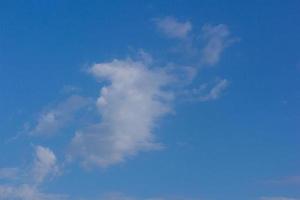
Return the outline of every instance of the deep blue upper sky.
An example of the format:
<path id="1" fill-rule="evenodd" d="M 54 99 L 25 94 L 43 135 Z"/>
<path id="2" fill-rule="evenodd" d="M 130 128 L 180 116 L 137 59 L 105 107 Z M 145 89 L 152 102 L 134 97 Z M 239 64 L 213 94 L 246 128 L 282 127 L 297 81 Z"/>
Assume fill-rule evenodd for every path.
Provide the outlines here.
<path id="1" fill-rule="evenodd" d="M 300 108 L 300 2 L 295 0 L 285 1 L 246 1 L 198 0 L 135 1 L 31 0 L 0 0 L 0 200 L 49 200 L 62 198 L 51 194 L 69 195 L 71 199 L 98 200 L 149 200 L 153 198 L 171 200 L 181 199 L 236 200 L 300 200 L 300 194 Z M 217 53 L 220 58 L 209 62 L 203 53 L 210 43 L 209 54 Z M 198 72 L 192 79 L 185 74 L 186 66 Z M 151 64 L 141 58 L 141 53 L 153 58 Z M 114 138 L 120 143 L 120 150 L 115 148 Z M 26 196 L 28 190 L 32 190 L 35 196 Z M 168 82 L 167 76 L 178 80 Z M 30 176 L 43 177 L 31 180 Z M 76 139 L 75 132 L 82 136 Z M 7 190 L 15 190 L 12 195 Z M 19 197 L 14 194 L 24 192 Z M 119 64 L 112 61 L 118 59 Z"/>

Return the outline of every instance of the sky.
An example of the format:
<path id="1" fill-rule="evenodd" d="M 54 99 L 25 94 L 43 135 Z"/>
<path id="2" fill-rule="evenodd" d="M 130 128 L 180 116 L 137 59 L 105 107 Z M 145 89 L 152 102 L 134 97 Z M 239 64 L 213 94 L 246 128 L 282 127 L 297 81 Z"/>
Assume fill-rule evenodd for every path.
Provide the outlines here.
<path id="1" fill-rule="evenodd" d="M 111 1 L 81 0 L 0 0 L 0 200 L 7 200 L 300 200 L 300 50 L 300 2 L 296 0 L 282 1 L 278 0 L 254 1 L 196 0 Z"/>

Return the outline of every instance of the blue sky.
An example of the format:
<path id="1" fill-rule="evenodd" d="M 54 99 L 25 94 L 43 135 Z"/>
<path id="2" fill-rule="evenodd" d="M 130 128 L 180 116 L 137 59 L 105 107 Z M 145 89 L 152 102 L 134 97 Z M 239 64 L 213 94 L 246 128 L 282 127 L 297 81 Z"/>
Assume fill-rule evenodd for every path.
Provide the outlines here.
<path id="1" fill-rule="evenodd" d="M 300 200 L 300 135 L 300 50 L 300 1 L 198 1 L 194 0 L 152 1 L 108 1 L 84 0 L 66 1 L 9 0 L 0 3 L 0 199 L 7 200 L 235 200 Z"/>

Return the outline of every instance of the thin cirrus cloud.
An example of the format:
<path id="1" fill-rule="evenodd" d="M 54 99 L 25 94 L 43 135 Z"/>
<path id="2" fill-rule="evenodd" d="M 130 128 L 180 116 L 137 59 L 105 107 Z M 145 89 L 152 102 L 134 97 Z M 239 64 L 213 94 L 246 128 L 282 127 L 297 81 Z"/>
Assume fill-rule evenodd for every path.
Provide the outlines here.
<path id="1" fill-rule="evenodd" d="M 124 161 L 127 158 L 141 151 L 157 149 L 161 148 L 161 145 L 155 141 L 155 137 L 153 131 L 159 118 L 170 112 L 170 107 L 169 103 L 172 98 L 172 94 L 163 88 L 168 85 L 170 78 L 162 71 L 150 69 L 145 62 L 129 60 L 114 60 L 108 63 L 102 63 L 93 65 L 90 69 L 90 73 L 98 79 L 103 81 L 107 81 L 107 84 L 101 88 L 100 95 L 97 100 L 96 104 L 99 112 L 101 113 L 102 121 L 77 132 L 71 143 L 70 153 L 71 157 L 79 157 L 84 165 L 95 165 L 104 167 Z"/>
<path id="2" fill-rule="evenodd" d="M 220 24 L 216 25 L 205 25 L 202 27 L 201 38 L 202 38 L 205 45 L 201 51 L 201 60 L 205 66 L 206 65 L 211 66 L 216 64 L 219 62 L 222 52 L 228 47 L 238 40 L 237 38 L 233 38 L 227 25 L 223 24 Z"/>
<path id="3" fill-rule="evenodd" d="M 166 35 L 167 37 L 172 38 L 182 39 L 186 38 L 191 31 L 192 30 L 192 26 L 191 22 L 187 21 L 183 22 L 177 20 L 176 18 L 172 17 L 168 16 L 170 17 L 159 18 L 154 20 L 155 23 L 159 31 Z"/>
<path id="4" fill-rule="evenodd" d="M 215 84 L 209 91 L 207 94 L 201 94 L 201 88 L 200 90 L 197 99 L 201 101 L 207 101 L 216 100 L 220 97 L 223 92 L 228 86 L 229 85 L 228 80 L 224 79 L 220 80 L 218 80 Z M 206 86 L 206 84 L 204 87 L 205 90 Z"/>
<path id="5" fill-rule="evenodd" d="M 222 54 L 224 50 L 240 39 L 232 36 L 228 26 L 224 24 L 219 24 L 215 25 L 207 24 L 203 26 L 200 33 L 200 37 L 194 37 L 198 34 L 188 34 L 192 32 L 192 25 L 190 21 L 179 21 L 173 17 L 166 17 L 164 18 L 156 19 L 156 25 L 158 29 L 162 32 L 168 37 L 178 34 L 179 32 L 184 33 L 181 37 L 172 37 L 177 39 L 188 38 L 188 40 L 183 40 L 183 43 L 181 43 L 180 49 L 184 49 L 185 53 L 193 52 L 193 56 L 195 56 L 197 61 L 193 63 L 194 67 L 190 67 L 189 71 L 192 72 L 190 78 L 185 77 L 185 79 L 191 81 L 195 78 L 200 67 L 213 66 L 219 63 Z M 226 79 L 218 79 L 213 85 L 209 83 L 205 83 L 191 89 L 183 91 L 184 97 L 190 100 L 196 100 L 201 102 L 208 101 L 213 101 L 219 99 L 224 91 L 228 88 L 230 82 Z M 197 43 L 199 38 L 201 39 L 201 44 Z M 185 31 L 175 31 L 177 30 L 187 30 Z M 178 27 L 176 28 L 168 28 L 170 27 Z"/>
<path id="6" fill-rule="evenodd" d="M 217 79 L 211 82 L 202 84 L 199 86 L 191 89 L 187 89 L 181 92 L 181 95 L 185 100 L 190 101 L 198 101 L 203 102 L 210 101 L 214 101 L 218 99 L 222 96 L 224 92 L 227 88 L 229 84 L 229 81 L 226 79 Z"/>
<path id="7" fill-rule="evenodd" d="M 71 95 L 71 96 L 62 102 L 50 109 L 49 109 L 41 114 L 37 121 L 36 125 L 35 126 L 31 128 L 30 133 L 32 135 L 48 135 L 48 136 L 56 134 L 76 118 L 76 114 L 81 110 L 89 105 L 90 105 L 91 100 L 88 98 L 77 95 Z"/>
<path id="8" fill-rule="evenodd" d="M 221 56 L 225 49 L 231 46 L 231 45 L 240 40 L 237 38 L 232 36 L 228 26 L 224 24 L 218 24 L 214 25 L 210 24 L 203 25 L 201 31 L 198 38 L 197 34 L 192 33 L 192 25 L 190 21 L 180 21 L 173 17 L 165 17 L 163 18 L 159 18 L 154 20 L 156 26 L 159 31 L 163 33 L 166 37 L 175 39 L 179 39 L 181 42 L 180 46 L 174 49 L 175 52 L 182 51 L 185 53 L 198 58 L 201 66 L 213 66 L 217 64 L 220 60 Z M 199 45 L 199 38 L 200 40 L 201 41 Z"/>

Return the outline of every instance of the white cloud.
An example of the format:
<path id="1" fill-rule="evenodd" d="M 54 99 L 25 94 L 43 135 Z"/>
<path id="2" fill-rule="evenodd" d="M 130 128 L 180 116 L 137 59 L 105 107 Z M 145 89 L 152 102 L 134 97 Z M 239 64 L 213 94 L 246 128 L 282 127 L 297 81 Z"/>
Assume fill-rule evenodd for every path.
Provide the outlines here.
<path id="1" fill-rule="evenodd" d="M 143 62 L 128 60 L 113 60 L 112 62 L 96 64 L 90 68 L 90 73 L 100 80 L 108 83 L 101 90 L 100 95 L 97 101 L 97 106 L 102 117 L 102 121 L 87 128 L 77 132 L 71 143 L 71 157 L 80 157 L 85 165 L 97 165 L 103 167 L 124 161 L 124 159 L 133 155 L 143 150 L 148 150 L 160 148 L 160 144 L 155 142 L 155 137 L 152 131 L 155 126 L 158 119 L 170 111 L 169 102 L 172 95 L 165 91 L 163 87 L 167 86 L 169 82 L 168 76 L 162 71 L 151 69 Z"/>
<path id="2" fill-rule="evenodd" d="M 125 60 L 113 60 L 112 62 L 96 64 L 91 67 L 89 71 L 105 85 L 100 89 L 100 94 L 95 104 L 101 116 L 99 122 L 78 130 L 72 140 L 70 146 L 70 157 L 79 159 L 86 166 L 94 165 L 104 167 L 124 161 L 142 151 L 159 149 L 163 146 L 156 141 L 154 132 L 158 119 L 171 111 L 172 92 L 165 90 L 170 86 L 171 78 L 162 70 L 149 67 L 153 60 L 152 56 L 142 51 L 140 53 L 141 61 Z M 38 145 L 35 150 L 36 156 L 29 174 L 32 180 L 25 184 L 5 185 L 0 185 L 0 199 L 9 200 L 52 200 L 65 199 L 65 196 L 41 193 L 39 187 L 47 178 L 57 174 L 59 170 L 56 155 L 49 149 Z M 74 119 L 79 111 L 90 105 L 91 99 L 74 95 L 65 101 L 53 107 L 42 114 L 30 132 L 33 135 L 51 135 L 57 133 Z M 215 26 L 204 26 L 203 31 L 203 37 L 206 43 L 202 53 L 202 59 L 205 64 L 212 65 L 217 63 L 223 50 L 231 44 L 230 32 L 225 24 Z M 157 27 L 170 38 L 184 39 L 188 37 L 192 29 L 190 21 L 181 22 L 171 17 L 156 20 Z M 203 84 L 196 92 L 199 101 L 217 100 L 228 85 L 228 81 L 224 79 L 216 82 L 213 88 Z M 13 179 L 19 173 L 17 168 L 3 168 L 0 172 L 0 177 Z M 183 73 L 177 75 L 181 75 L 190 82 L 196 75 L 196 67 L 182 67 Z M 120 195 L 112 195 L 105 198 L 105 200 L 136 200 L 136 198 Z M 262 197 L 262 200 L 297 200 L 290 198 L 275 198 Z M 71 92 L 77 89 L 72 87 L 66 87 L 66 92 Z M 166 198 L 147 198 L 144 200 L 163 200 Z"/>
<path id="3" fill-rule="evenodd" d="M 202 52 L 201 59 L 202 57 L 202 62 L 207 65 L 214 65 L 219 62 L 220 58 L 221 55 L 225 48 L 226 48 L 232 44 L 236 39 L 231 38 L 231 34 L 228 27 L 227 26 L 223 24 L 218 24 L 220 25 L 207 25 L 203 26 L 201 35 L 204 39 L 205 45 L 201 52 Z"/>
<path id="4" fill-rule="evenodd" d="M 186 37 L 187 37 L 188 33 L 192 30 L 192 26 L 190 22 L 189 21 L 183 22 L 181 22 L 176 19 L 172 17 L 166 17 L 164 18 L 156 19 L 155 21 L 158 29 L 168 37 L 171 38 L 178 38 L 182 39 Z"/>
<path id="5" fill-rule="evenodd" d="M 149 67 L 154 63 L 151 55 L 141 50 L 137 61 L 129 59 L 125 60 L 113 60 L 112 62 L 96 64 L 89 69 L 89 72 L 101 81 L 104 85 L 95 104 L 101 117 L 98 122 L 84 127 L 78 128 L 70 143 L 70 151 L 68 155 L 70 159 L 80 159 L 84 165 L 95 165 L 103 167 L 118 163 L 142 151 L 161 148 L 160 144 L 156 142 L 153 130 L 158 119 L 170 111 L 170 93 L 163 89 L 165 87 L 170 87 L 170 76 L 166 75 L 165 71 Z M 78 96 L 73 96 L 61 103 L 41 115 L 36 125 L 31 131 L 31 135 L 51 135 L 57 133 L 74 119 L 76 115 L 81 109 L 85 109 L 91 103 L 91 99 Z M 203 62 L 210 65 L 215 64 L 219 59 L 221 53 L 232 41 L 229 30 L 226 25 L 222 25 L 212 26 L 208 25 L 203 27 L 202 34 L 206 44 L 203 50 Z M 167 17 L 155 20 L 157 28 L 169 37 L 183 39 L 188 37 L 183 43 L 187 41 L 194 42 L 196 39 L 189 35 L 192 30 L 192 25 L 189 21 L 181 22 L 172 17 Z M 224 79 L 219 81 L 212 87 L 206 85 L 204 89 L 199 89 L 197 95 L 197 99 L 201 101 L 217 100 L 228 85 L 228 81 Z M 181 67 L 181 73 L 176 73 L 175 69 L 171 77 L 176 76 L 180 79 L 185 79 L 187 83 L 183 84 L 177 88 L 183 89 L 192 82 L 197 73 L 197 67 L 193 66 L 189 67 Z M 198 57 L 200 52 L 197 48 Z"/>
<path id="6" fill-rule="evenodd" d="M 295 198 L 285 197 L 261 197 L 260 200 L 300 200 L 299 198 Z"/>
<path id="7" fill-rule="evenodd" d="M 40 192 L 37 188 L 26 184 L 18 186 L 3 185 L 0 185 L 0 199 L 3 200 L 61 200 L 66 199 L 66 196 L 61 195 L 49 194 L 44 193 Z"/>
<path id="8" fill-rule="evenodd" d="M 208 94 L 201 96 L 199 96 L 199 100 L 202 101 L 206 101 L 215 100 L 219 98 L 223 91 L 227 88 L 228 84 L 228 81 L 225 79 L 221 79 L 223 80 L 219 80 L 209 92 Z"/>
<path id="9" fill-rule="evenodd" d="M 50 175 L 54 175 L 59 172 L 58 171 L 57 160 L 55 154 L 48 148 L 43 147 L 41 146 L 37 146 L 36 149 L 35 156 L 36 156 L 34 161 L 33 166 L 31 173 L 32 173 L 32 179 L 33 177 L 35 183 L 39 184 L 43 182 L 46 177 Z"/>
<path id="10" fill-rule="evenodd" d="M 202 101 L 202 102 L 206 101 L 210 101 L 217 100 L 221 96 L 224 91 L 228 86 L 229 85 L 228 80 L 224 79 L 218 79 L 212 84 L 214 85 L 207 83 L 201 85 L 197 88 L 192 88 L 194 89 L 184 91 L 182 95 L 187 96 L 187 99 L 194 100 Z"/>
<path id="11" fill-rule="evenodd" d="M 36 126 L 32 128 L 33 129 L 29 132 L 33 135 L 51 135 L 56 133 L 63 128 L 70 122 L 74 119 L 77 112 L 89 105 L 90 99 L 76 95 L 72 95 L 72 96 L 68 98 L 64 101 L 60 103 L 46 112 L 42 113 L 37 122 Z"/>
<path id="12" fill-rule="evenodd" d="M 0 171 L 0 179 L 14 181 L 25 182 L 30 183 L 34 183 L 34 185 L 38 185 L 42 183 L 46 178 L 51 176 L 52 175 L 57 175 L 59 171 L 59 168 L 57 163 L 57 159 L 54 153 L 48 148 L 40 146 L 36 146 L 35 149 L 34 159 L 30 167 L 31 168 L 26 167 L 20 168 L 22 167 L 1 168 Z"/>
<path id="13" fill-rule="evenodd" d="M 58 171 L 57 161 L 56 157 L 53 152 L 49 149 L 41 146 L 37 146 L 35 150 L 35 158 L 31 169 L 25 168 L 22 172 L 20 168 L 6 168 L 0 169 L 7 179 L 15 179 L 15 176 L 19 176 L 20 180 L 16 181 L 15 183 L 5 184 L 0 185 L 0 199 L 3 200 L 61 200 L 66 199 L 66 196 L 62 195 L 49 194 L 41 192 L 38 187 L 45 181 L 45 179 L 51 175 L 55 175 Z"/>
<path id="14" fill-rule="evenodd" d="M 178 53 L 178 52 L 185 56 L 194 62 L 195 65 L 207 66 L 211 66 L 216 65 L 219 61 L 222 54 L 225 49 L 230 46 L 234 43 L 238 41 L 239 39 L 232 36 L 230 31 L 227 25 L 223 24 L 212 25 L 208 24 L 203 26 L 201 30 L 200 36 L 201 40 L 201 46 L 199 43 L 198 37 L 195 37 L 196 34 L 192 33 L 192 24 L 190 21 L 180 22 L 176 18 L 172 17 L 163 17 L 155 20 L 156 25 L 160 32 L 164 33 L 167 37 L 171 38 L 184 39 L 179 41 L 181 42 L 172 48 L 172 52 Z"/>

